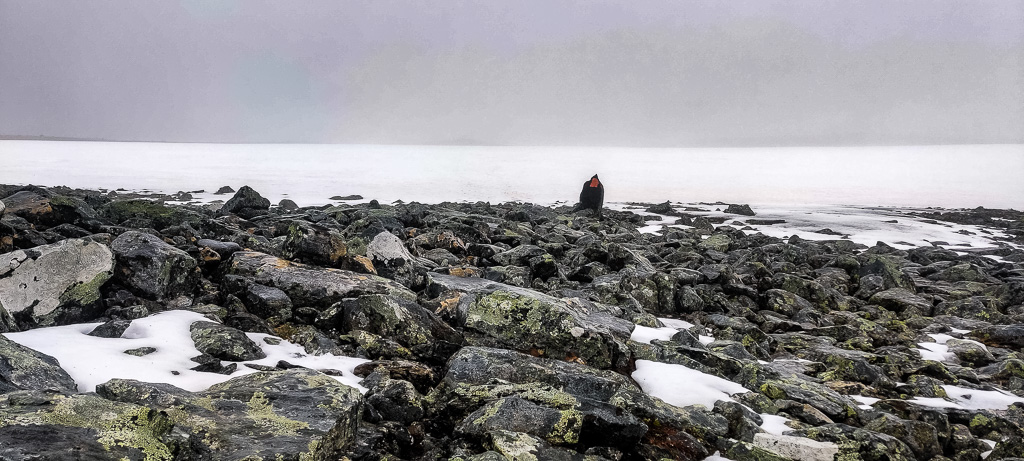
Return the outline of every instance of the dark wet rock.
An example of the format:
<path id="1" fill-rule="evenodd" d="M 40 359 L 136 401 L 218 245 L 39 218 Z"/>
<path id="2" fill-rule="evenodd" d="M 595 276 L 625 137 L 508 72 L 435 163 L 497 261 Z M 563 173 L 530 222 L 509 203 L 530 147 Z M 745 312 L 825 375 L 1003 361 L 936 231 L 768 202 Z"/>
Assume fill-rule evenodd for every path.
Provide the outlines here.
<path id="1" fill-rule="evenodd" d="M 971 335 L 984 343 L 992 346 L 1018 348 L 1024 348 L 1024 324 L 1013 324 L 1009 325 L 994 325 L 986 327 L 971 333 Z"/>
<path id="2" fill-rule="evenodd" d="M 121 319 L 115 319 L 106 322 L 98 326 L 88 333 L 86 333 L 90 336 L 105 338 L 120 338 L 123 333 L 127 330 L 131 323 L 131 320 Z"/>
<path id="3" fill-rule="evenodd" d="M 865 424 L 865 429 L 892 436 L 908 445 L 917 459 L 930 459 L 944 453 L 938 439 L 938 434 L 934 426 L 926 422 L 901 419 L 891 415 L 883 415 Z"/>
<path id="4" fill-rule="evenodd" d="M 198 262 L 187 253 L 168 244 L 156 236 L 138 231 L 127 231 L 114 240 L 111 246 L 117 261 L 117 268 L 114 279 L 132 289 L 135 294 L 153 299 L 167 299 L 183 295 L 192 295 L 199 278 Z"/>
<path id="5" fill-rule="evenodd" d="M 423 397 L 410 382 L 398 379 L 392 379 L 382 374 L 372 374 L 360 384 L 369 388 L 365 396 L 366 405 L 371 412 L 363 417 L 373 421 L 395 421 L 407 425 L 422 419 L 424 415 Z"/>
<path id="6" fill-rule="evenodd" d="M 745 216 L 755 216 L 755 214 L 752 210 L 749 205 L 745 204 L 731 204 L 723 211 L 726 213 L 737 214 Z"/>
<path id="7" fill-rule="evenodd" d="M 363 196 L 356 194 L 352 195 L 340 196 L 333 196 L 329 199 L 331 200 L 348 201 L 357 200 L 363 200 Z"/>
<path id="8" fill-rule="evenodd" d="M 210 239 L 201 239 L 196 242 L 196 246 L 208 248 L 216 252 L 221 258 L 225 259 L 235 252 L 242 250 L 241 246 L 237 243 L 228 241 L 221 241 Z"/>
<path id="9" fill-rule="evenodd" d="M 193 393 L 165 384 L 151 384 L 130 380 L 112 380 L 97 387 L 97 393 L 110 401 L 127 402 L 161 412 L 184 432 L 189 453 L 193 458 L 234 460 L 251 459 L 275 459 L 280 455 L 289 460 L 312 459 L 332 459 L 343 454 L 354 439 L 361 412 L 362 397 L 356 389 L 342 384 L 328 376 L 312 370 L 297 368 L 283 371 L 261 372 L 235 378 L 213 386 L 206 391 Z"/>
<path id="10" fill-rule="evenodd" d="M 233 254 L 222 269 L 225 274 L 236 275 L 252 278 L 256 283 L 277 288 L 285 292 L 295 305 L 314 306 L 325 308 L 343 299 L 371 293 L 387 294 L 412 301 L 417 296 L 406 288 L 390 280 L 377 276 L 330 268 L 323 268 L 292 262 L 262 253 L 250 251 L 241 251 Z"/>
<path id="11" fill-rule="evenodd" d="M 263 359 L 266 355 L 259 346 L 245 335 L 242 331 L 214 322 L 194 322 L 190 327 L 191 337 L 199 351 L 221 360 L 232 361 L 245 361 Z"/>
<path id="12" fill-rule="evenodd" d="M 300 208 L 293 200 L 287 199 L 283 199 L 277 204 L 281 209 L 287 211 L 294 211 Z"/>
<path id="13" fill-rule="evenodd" d="M 432 368 L 420 363 L 406 360 L 379 360 L 366 362 L 355 367 L 353 372 L 356 376 L 365 377 L 376 371 L 380 370 L 382 375 L 393 379 L 407 381 L 413 384 L 418 391 L 425 394 L 438 383 L 439 378 Z"/>
<path id="14" fill-rule="evenodd" d="M 916 295 L 914 291 L 902 288 L 894 288 L 876 293 L 869 298 L 870 303 L 877 304 L 885 308 L 903 315 L 904 317 L 930 315 L 932 310 L 932 304 L 928 301 Z"/>
<path id="15" fill-rule="evenodd" d="M 57 360 L 52 357 L 20 345 L 0 334 L 0 393 L 11 392 L 17 390 L 42 390 L 77 391 L 77 386 L 73 379 L 61 368 Z"/>
<path id="16" fill-rule="evenodd" d="M 222 186 L 214 193 L 218 195 L 232 193 L 236 192 L 235 191 L 232 187 L 228 186 Z"/>
<path id="17" fill-rule="evenodd" d="M 248 186 L 242 186 L 223 206 L 220 211 L 227 213 L 234 213 L 238 214 L 244 210 L 267 210 L 270 206 L 270 201 Z"/>
<path id="18" fill-rule="evenodd" d="M 9 316 L 13 316 L 22 328 L 89 321 L 102 313 L 100 289 L 111 277 L 114 266 L 114 255 L 106 245 L 80 239 L 68 239 L 54 244 L 41 246 L 0 255 L 0 327 L 5 324 L 8 331 L 15 331 Z"/>
<path id="19" fill-rule="evenodd" d="M 265 286 L 257 283 L 253 283 L 246 286 L 244 291 L 245 297 L 244 301 L 249 312 L 265 319 L 274 318 L 285 320 L 291 318 L 293 310 L 293 305 L 291 300 L 285 292 L 277 288 Z"/>

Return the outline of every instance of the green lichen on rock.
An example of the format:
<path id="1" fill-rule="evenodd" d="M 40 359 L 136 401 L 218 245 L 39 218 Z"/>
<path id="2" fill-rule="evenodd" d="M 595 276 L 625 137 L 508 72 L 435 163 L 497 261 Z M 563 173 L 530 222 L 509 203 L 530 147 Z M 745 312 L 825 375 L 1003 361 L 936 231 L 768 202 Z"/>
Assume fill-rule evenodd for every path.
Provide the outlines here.
<path id="1" fill-rule="evenodd" d="M 84 394 L 60 399 L 51 409 L 41 411 L 35 415 L 18 421 L 25 423 L 47 424 L 94 429 L 98 434 L 97 440 L 105 447 L 115 446 L 138 449 L 144 454 L 146 460 L 172 460 L 173 456 L 170 448 L 159 439 L 169 433 L 174 424 L 166 415 L 142 406 L 106 400 L 95 396 Z"/>
<path id="2" fill-rule="evenodd" d="M 258 425 L 265 427 L 273 433 L 281 435 L 296 435 L 298 430 L 310 428 L 307 423 L 290 419 L 280 415 L 275 412 L 273 406 L 268 400 L 265 394 L 261 392 L 256 392 L 246 404 L 247 406 L 246 414 Z"/>
<path id="3" fill-rule="evenodd" d="M 112 276 L 112 272 L 100 272 L 95 277 L 88 281 L 72 285 L 59 296 L 59 302 L 62 304 L 72 303 L 83 306 L 92 304 L 98 301 L 101 295 L 100 289 Z"/>

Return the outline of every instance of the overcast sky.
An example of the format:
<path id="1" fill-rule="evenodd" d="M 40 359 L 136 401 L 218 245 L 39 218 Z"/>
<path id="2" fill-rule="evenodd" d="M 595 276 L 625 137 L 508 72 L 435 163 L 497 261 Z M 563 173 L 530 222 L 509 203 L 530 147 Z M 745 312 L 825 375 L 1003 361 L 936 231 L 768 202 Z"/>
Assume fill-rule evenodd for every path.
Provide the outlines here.
<path id="1" fill-rule="evenodd" d="M 547 145 L 693 146 L 997 143 L 1024 143 L 1024 1 L 963 0 L 796 1 L 492 0 L 373 1 L 149 0 L 0 0 L 0 134 L 164 141 Z"/>

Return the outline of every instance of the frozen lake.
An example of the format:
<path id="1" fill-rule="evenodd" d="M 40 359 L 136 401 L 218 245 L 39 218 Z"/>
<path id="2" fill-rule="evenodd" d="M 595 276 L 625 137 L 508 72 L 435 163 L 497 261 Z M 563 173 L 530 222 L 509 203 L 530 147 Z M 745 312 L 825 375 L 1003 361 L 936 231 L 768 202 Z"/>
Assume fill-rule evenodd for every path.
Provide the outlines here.
<path id="1" fill-rule="evenodd" d="M 972 145 L 873 147 L 724 148 L 649 149 L 627 148 L 327 145 L 272 144 L 200 144 L 21 141 L 0 141 L 0 183 L 174 192 L 204 190 L 209 193 L 224 185 L 249 185 L 275 202 L 287 196 L 302 206 L 330 203 L 330 196 L 357 194 L 387 202 L 398 200 L 432 203 L 443 201 L 524 201 L 537 203 L 574 202 L 584 181 L 597 172 L 606 186 L 606 202 L 717 201 L 758 204 L 816 204 L 882 206 L 1024 208 L 1024 145 Z M 200 199 L 214 197 L 198 193 Z"/>

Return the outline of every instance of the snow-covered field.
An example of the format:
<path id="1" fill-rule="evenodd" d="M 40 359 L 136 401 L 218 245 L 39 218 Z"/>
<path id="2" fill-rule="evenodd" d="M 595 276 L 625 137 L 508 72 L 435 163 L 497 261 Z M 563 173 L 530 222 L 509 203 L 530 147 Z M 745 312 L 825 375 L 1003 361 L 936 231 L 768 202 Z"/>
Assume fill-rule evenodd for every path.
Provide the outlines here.
<path id="1" fill-rule="evenodd" d="M 584 181 L 597 172 L 606 186 L 606 202 L 718 201 L 757 204 L 815 204 L 885 206 L 1024 208 L 1024 181 L 1018 180 L 1024 169 L 1024 145 L 999 145 L 642 149 L 636 148 L 329 145 L 264 144 L 258 145 L 19 141 L 0 141 L 0 183 L 139 190 L 166 192 L 206 190 L 207 194 L 194 194 L 200 199 L 226 198 L 209 194 L 225 184 L 236 188 L 248 184 L 275 202 L 289 197 L 301 206 L 328 204 L 331 196 L 357 194 L 384 202 L 399 200 L 432 203 L 443 201 L 521 201 L 545 204 L 561 201 L 574 202 Z"/>

